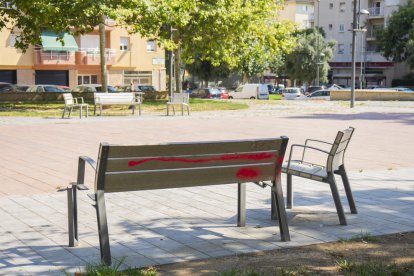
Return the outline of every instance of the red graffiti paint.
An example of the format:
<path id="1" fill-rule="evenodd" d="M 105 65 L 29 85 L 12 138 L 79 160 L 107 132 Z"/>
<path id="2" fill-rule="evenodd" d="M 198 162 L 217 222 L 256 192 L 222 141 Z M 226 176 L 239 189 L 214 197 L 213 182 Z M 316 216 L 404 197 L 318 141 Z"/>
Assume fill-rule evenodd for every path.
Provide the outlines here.
<path id="1" fill-rule="evenodd" d="M 163 162 L 172 162 L 195 163 L 202 163 L 214 161 L 218 161 L 241 160 L 253 160 L 258 161 L 271 159 L 275 156 L 270 153 L 258 153 L 256 154 L 229 154 L 211 158 L 193 159 L 186 158 L 172 157 L 164 157 L 150 158 L 144 159 L 137 161 L 132 160 L 128 162 L 128 166 L 131 167 L 139 165 L 144 163 L 156 161 Z"/>
<path id="2" fill-rule="evenodd" d="M 253 179 L 257 177 L 261 174 L 260 170 L 252 168 L 242 168 L 236 173 L 236 177 L 240 179 Z"/>

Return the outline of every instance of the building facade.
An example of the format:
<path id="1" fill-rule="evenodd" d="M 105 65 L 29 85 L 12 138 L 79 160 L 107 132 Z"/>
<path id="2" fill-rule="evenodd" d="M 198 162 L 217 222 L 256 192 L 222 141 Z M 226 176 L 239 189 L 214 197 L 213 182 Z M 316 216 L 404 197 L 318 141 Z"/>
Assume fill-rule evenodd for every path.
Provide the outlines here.
<path id="1" fill-rule="evenodd" d="M 279 14 L 279 20 L 287 20 L 295 22 L 299 28 L 304 29 L 313 27 L 314 17 L 314 0 L 285 0 L 283 4 L 282 9 Z"/>
<path id="2" fill-rule="evenodd" d="M 375 37 L 376 31 L 386 25 L 390 15 L 402 5 L 406 4 L 408 0 L 361 0 L 357 2 L 357 11 L 367 10 L 368 14 L 359 13 L 359 29 L 365 29 L 365 32 L 356 32 L 356 86 L 359 87 L 362 79 L 362 86 L 372 85 L 391 86 L 391 79 L 400 78 L 410 71 L 405 64 L 395 64 L 385 58 L 379 53 L 377 41 Z M 329 78 L 332 82 L 340 85 L 351 86 L 352 56 L 353 0 L 321 0 L 315 1 L 315 25 L 322 27 L 325 31 L 327 40 L 334 39 L 337 43 L 334 56 L 330 63 L 331 69 Z"/>
<path id="3" fill-rule="evenodd" d="M 92 33 L 75 37 L 65 33 L 64 39 L 64 47 L 56 38 L 56 34 L 49 32 L 42 33 L 42 44 L 30 47 L 25 53 L 13 46 L 18 36 L 18 32 L 14 34 L 4 28 L 0 33 L 0 82 L 7 82 L 21 84 L 50 84 L 63 85 L 71 87 L 81 84 L 101 84 L 99 38 L 97 27 Z M 124 29 L 116 27 L 106 27 L 105 34 L 105 55 L 108 77 L 108 84 L 113 85 L 140 84 L 153 85 L 158 90 L 166 90 L 166 78 L 165 51 L 157 45 L 155 41 L 143 38 L 138 35 L 131 35 Z"/>

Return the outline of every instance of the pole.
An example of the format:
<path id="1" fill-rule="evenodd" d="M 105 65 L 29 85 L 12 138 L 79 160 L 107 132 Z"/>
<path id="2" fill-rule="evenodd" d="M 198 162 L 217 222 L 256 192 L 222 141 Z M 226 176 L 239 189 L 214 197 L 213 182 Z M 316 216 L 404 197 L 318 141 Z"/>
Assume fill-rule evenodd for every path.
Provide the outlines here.
<path id="1" fill-rule="evenodd" d="M 319 52 L 319 6 L 320 0 L 317 0 L 318 4 L 317 11 L 317 26 L 316 31 L 317 29 L 316 36 L 317 34 L 316 49 L 316 55 L 317 53 L 316 62 L 317 67 L 316 78 L 316 86 L 319 86 L 320 79 L 319 66 L 320 61 Z"/>
<path id="2" fill-rule="evenodd" d="M 364 37 L 364 32 L 361 32 L 361 45 L 360 62 L 360 72 L 359 81 L 360 85 L 359 88 L 362 89 L 363 89 L 363 71 L 364 53 L 364 45 L 363 41 Z"/>
<path id="3" fill-rule="evenodd" d="M 169 64 L 168 62 L 169 70 L 169 75 L 168 86 L 170 99 L 172 98 L 173 94 L 173 81 L 172 83 L 173 75 L 173 54 L 172 50 L 169 50 L 168 53 Z M 170 39 L 172 42 L 173 37 L 172 36 L 172 28 L 171 24 L 169 28 L 169 33 Z"/>
<path id="4" fill-rule="evenodd" d="M 356 45 L 356 39 L 357 19 L 357 2 L 358 1 L 354 0 L 353 10 L 352 39 L 352 63 L 351 82 L 351 91 L 350 108 L 354 108 L 355 98 L 355 69 L 356 63 L 355 59 Z"/>

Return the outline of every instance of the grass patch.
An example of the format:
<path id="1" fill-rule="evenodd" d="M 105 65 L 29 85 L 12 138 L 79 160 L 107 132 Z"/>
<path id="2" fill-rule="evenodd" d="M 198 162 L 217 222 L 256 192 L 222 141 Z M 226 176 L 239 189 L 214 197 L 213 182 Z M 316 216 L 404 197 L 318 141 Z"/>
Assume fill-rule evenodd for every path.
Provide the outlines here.
<path id="1" fill-rule="evenodd" d="M 104 264 L 87 264 L 86 269 L 85 267 L 85 272 L 80 272 L 74 274 L 77 276 L 154 276 L 158 273 L 155 268 L 151 267 L 144 269 L 129 268 L 121 271 L 120 268 L 125 259 L 125 257 L 120 260 L 115 262 L 114 262 L 112 266 L 108 266 Z"/>
<path id="2" fill-rule="evenodd" d="M 269 94 L 269 100 L 280 100 L 282 99 L 282 95 L 278 94 Z"/>
<path id="3" fill-rule="evenodd" d="M 64 105 L 62 102 L 52 102 L 48 103 L 0 103 L 0 116 L 8 117 L 12 116 L 21 117 L 60 117 L 63 111 Z M 190 111 L 210 111 L 233 110 L 247 109 L 249 106 L 245 103 L 234 102 L 222 100 L 214 100 L 190 99 Z M 145 100 L 142 105 L 142 113 L 162 113 L 166 112 L 166 100 Z M 113 115 L 131 115 L 131 111 L 128 110 L 128 105 L 114 105 L 112 106 L 104 107 L 103 114 L 104 116 Z M 93 103 L 89 102 L 89 113 L 93 115 Z M 75 117 L 79 115 L 79 109 L 74 109 L 72 116 Z M 175 109 L 180 110 L 179 105 Z"/>
<path id="4" fill-rule="evenodd" d="M 361 231 L 360 233 L 356 235 L 351 238 L 338 238 L 338 240 L 337 241 L 342 243 L 353 242 L 375 242 L 380 240 L 377 237 L 373 236 L 368 232 L 365 232 Z"/>
<path id="5" fill-rule="evenodd" d="M 379 276 L 396 275 L 413 275 L 414 269 L 414 265 L 412 264 L 399 265 L 395 264 L 388 264 L 380 262 L 375 261 L 359 263 L 355 263 L 351 261 L 348 261 L 344 259 L 341 259 L 336 262 L 339 270 L 342 272 L 345 272 L 345 275 L 355 275 L 366 276 L 375 275 Z"/>
<path id="6" fill-rule="evenodd" d="M 232 269 L 231 271 L 223 272 L 215 274 L 215 275 L 222 276 L 263 276 L 267 275 L 280 276 L 290 276 L 311 275 L 318 275 L 305 267 L 299 266 L 301 267 L 289 268 L 278 268 L 273 272 L 271 274 L 258 271 L 254 269 L 247 269 L 243 270 L 237 269 Z"/>

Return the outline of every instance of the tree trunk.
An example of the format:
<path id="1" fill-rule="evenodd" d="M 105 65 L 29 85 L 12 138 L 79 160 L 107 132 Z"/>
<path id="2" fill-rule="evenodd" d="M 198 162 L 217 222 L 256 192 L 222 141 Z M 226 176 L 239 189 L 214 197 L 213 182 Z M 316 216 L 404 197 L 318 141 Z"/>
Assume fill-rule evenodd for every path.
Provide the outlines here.
<path id="1" fill-rule="evenodd" d="M 101 80 L 102 88 L 103 93 L 104 92 L 108 92 L 107 85 L 107 73 L 106 69 L 105 50 L 105 27 L 104 23 L 105 21 L 105 17 L 103 14 L 101 17 L 101 21 L 99 25 L 99 38 L 100 58 Z"/>
<path id="2" fill-rule="evenodd" d="M 174 67 L 175 77 L 176 93 L 181 93 L 182 88 L 181 75 L 181 50 L 179 46 L 178 48 L 174 50 Z"/>

